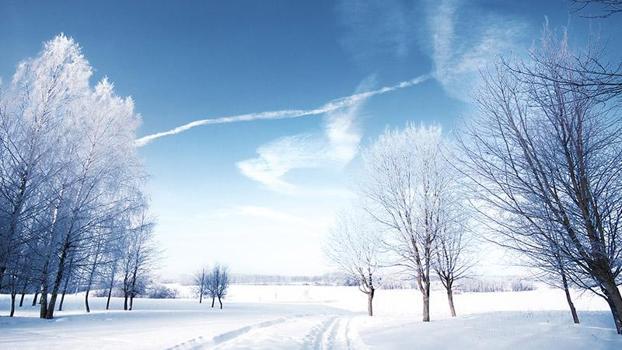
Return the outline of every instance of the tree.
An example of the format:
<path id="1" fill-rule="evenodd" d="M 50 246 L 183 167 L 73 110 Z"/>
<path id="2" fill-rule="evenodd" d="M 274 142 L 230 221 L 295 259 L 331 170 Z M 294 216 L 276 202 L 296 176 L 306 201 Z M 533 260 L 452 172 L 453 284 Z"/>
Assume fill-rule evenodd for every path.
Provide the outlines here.
<path id="1" fill-rule="evenodd" d="M 153 244 L 153 222 L 147 217 L 146 206 L 138 208 L 131 218 L 132 225 L 129 230 L 125 243 L 125 252 L 123 258 L 123 276 L 124 310 L 132 310 L 134 297 L 138 295 L 145 285 L 151 269 L 151 265 L 157 253 Z"/>
<path id="2" fill-rule="evenodd" d="M 194 278 L 194 282 L 197 287 L 197 293 L 199 297 L 199 303 L 202 303 L 203 296 L 205 295 L 207 291 L 206 289 L 208 270 L 205 266 L 199 272 L 195 273 Z"/>
<path id="3" fill-rule="evenodd" d="M 355 281 L 361 292 L 367 295 L 368 305 L 368 315 L 373 317 L 373 299 L 380 279 L 378 273 L 381 266 L 380 259 L 380 255 L 382 251 L 382 241 L 380 236 L 363 215 L 357 215 L 350 213 L 344 213 L 339 216 L 335 225 L 332 229 L 328 240 L 325 246 L 325 252 L 329 259 L 338 266 L 340 270 Z"/>
<path id="4" fill-rule="evenodd" d="M 87 261 L 89 260 L 88 275 L 86 279 L 85 302 L 85 309 L 88 314 L 90 311 L 89 301 L 89 296 L 92 286 L 97 275 L 97 270 L 101 265 L 104 253 L 104 242 L 105 236 L 101 233 L 94 237 L 94 242 L 91 242 L 91 248 L 89 252 L 90 257 Z"/>
<path id="5" fill-rule="evenodd" d="M 221 266 L 220 269 L 216 291 L 216 295 L 221 309 L 224 307 L 222 301 L 226 296 L 228 292 L 229 282 L 230 282 L 229 277 L 228 267 L 224 266 Z"/>
<path id="6" fill-rule="evenodd" d="M 597 98 L 604 87 L 589 87 L 581 83 L 571 84 L 576 79 L 582 79 L 580 73 L 559 67 L 578 67 L 565 39 L 557 41 L 551 35 L 544 35 L 542 48 L 533 52 L 530 61 L 515 64 L 503 63 L 485 74 L 482 88 L 477 97 L 478 116 L 466 130 L 466 137 L 462 140 L 465 173 L 471 180 L 483 207 L 480 211 L 489 220 L 491 229 L 499 235 L 498 240 L 501 244 L 529 254 L 542 256 L 541 261 L 549 260 L 558 254 L 567 275 L 575 284 L 590 290 L 605 299 L 610 307 L 617 331 L 622 335 L 622 297 L 617 287 L 622 269 L 620 224 L 622 217 L 622 120 L 616 107 Z M 508 69 L 507 65 L 513 65 L 515 69 Z"/>
<path id="7" fill-rule="evenodd" d="M 441 129 L 435 126 L 428 127 L 424 126 L 418 127 L 409 124 L 402 130 L 386 130 L 363 155 L 364 165 L 364 172 L 361 190 L 368 203 L 366 210 L 380 223 L 391 229 L 394 234 L 388 241 L 390 248 L 400 260 L 396 264 L 407 268 L 415 277 L 418 288 L 422 294 L 423 312 L 423 322 L 430 321 L 430 293 L 431 277 L 436 241 L 442 227 L 440 211 L 442 193 L 446 188 L 448 179 L 444 175 L 446 164 L 441 154 L 443 145 Z"/>
<path id="8" fill-rule="evenodd" d="M 452 317 L 456 316 L 455 307 L 453 297 L 453 290 L 455 283 L 466 276 L 472 266 L 472 261 L 467 252 L 467 245 L 471 242 L 468 236 L 470 216 L 464 200 L 464 195 L 456 186 L 452 186 L 450 191 L 444 191 L 441 205 L 439 205 L 441 211 L 440 216 L 440 231 L 436 240 L 435 253 L 434 270 L 446 291 L 451 315 Z"/>
<path id="9" fill-rule="evenodd" d="M 206 277 L 205 290 L 207 295 L 208 295 L 212 298 L 211 307 L 214 308 L 215 300 L 218 299 L 221 310 L 223 306 L 222 301 L 225 298 L 228 291 L 229 281 L 229 277 L 228 268 L 219 264 L 215 264 L 210 273 Z"/>
<path id="10" fill-rule="evenodd" d="M 1 96 L 0 105 L 0 143 L 2 156 L 0 160 L 0 190 L 3 227 L 0 231 L 0 282 L 5 271 L 7 262 L 16 257 L 12 256 L 25 241 L 26 225 L 47 209 L 49 191 L 45 191 L 51 177 L 64 166 L 60 150 L 63 144 L 64 118 L 69 114 L 75 100 L 86 93 L 91 70 L 86 61 L 73 41 L 61 35 L 46 44 L 38 57 L 21 63 L 8 88 Z"/>
<path id="11" fill-rule="evenodd" d="M 76 268 L 74 263 L 75 257 L 76 256 L 72 254 L 72 255 L 69 261 L 69 264 L 66 275 L 63 289 L 60 302 L 59 304 L 58 311 L 62 311 L 65 296 L 69 287 L 70 281 L 74 278 L 75 278 L 77 268 Z M 86 297 L 88 298 L 88 290 L 87 293 Z"/>
<path id="12" fill-rule="evenodd" d="M 86 271 L 87 291 L 85 302 L 88 311 L 88 291 L 106 264 L 111 241 L 118 241 L 119 233 L 129 236 L 129 230 L 112 228 L 110 223 L 130 208 L 134 194 L 141 192 L 142 169 L 137 159 L 134 141 L 139 119 L 133 109 L 133 100 L 116 96 L 112 84 L 105 78 L 94 86 L 89 83 L 92 71 L 78 44 L 62 34 L 45 43 L 38 56 L 21 62 L 8 87 L 0 92 L 0 284 L 5 280 L 24 295 L 27 288 L 35 291 L 34 304 L 40 291 L 40 318 L 53 318 L 58 295 L 62 290 L 61 303 L 72 276 L 77 271 Z M 10 278 L 3 277 L 10 267 Z"/>

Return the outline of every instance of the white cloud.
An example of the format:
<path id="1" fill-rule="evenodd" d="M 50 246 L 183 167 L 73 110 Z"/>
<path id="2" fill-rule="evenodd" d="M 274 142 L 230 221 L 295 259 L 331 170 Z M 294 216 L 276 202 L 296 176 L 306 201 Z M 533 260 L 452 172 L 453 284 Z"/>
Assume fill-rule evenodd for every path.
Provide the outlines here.
<path id="1" fill-rule="evenodd" d="M 320 166 L 322 159 L 317 156 L 325 151 L 324 146 L 321 140 L 310 134 L 303 134 L 284 137 L 261 146 L 257 149 L 258 157 L 238 162 L 237 165 L 242 174 L 271 188 L 283 192 L 290 192 L 294 191 L 294 186 L 281 178 L 291 170 L 297 168 L 311 168 Z"/>
<path id="2" fill-rule="evenodd" d="M 318 135 L 309 133 L 283 137 L 261 146 L 257 150 L 258 157 L 241 161 L 237 164 L 242 174 L 264 185 L 273 190 L 286 193 L 300 193 L 300 189 L 282 178 L 293 169 L 317 168 L 334 166 L 339 167 L 346 165 L 356 156 L 361 138 L 361 133 L 357 123 L 357 117 L 360 105 L 364 102 L 366 98 L 356 98 L 348 107 L 330 112 L 324 117 L 323 133 Z"/>
<path id="3" fill-rule="evenodd" d="M 268 188 L 279 192 L 292 194 L 317 193 L 349 196 L 348 191 L 340 190 L 320 190 L 306 191 L 284 180 L 284 176 L 291 170 L 328 167 L 342 167 L 346 165 L 356 156 L 361 138 L 361 131 L 357 122 L 357 117 L 362 103 L 372 96 L 385 93 L 417 84 L 426 80 L 428 76 L 423 76 L 391 86 L 365 92 L 360 92 L 367 83 L 358 88 L 356 93 L 350 96 L 332 101 L 324 105 L 321 109 L 327 111 L 323 124 L 323 129 L 321 134 L 306 133 L 282 137 L 262 146 L 257 149 L 257 157 L 241 161 L 237 163 L 242 174 L 264 185 Z"/>
<path id="4" fill-rule="evenodd" d="M 437 2 L 429 2 L 427 10 L 427 25 L 431 43 L 431 55 L 434 65 L 434 76 L 443 86 L 446 91 L 454 97 L 465 100 L 469 99 L 469 92 L 479 79 L 479 72 L 503 54 L 508 54 L 519 49 L 519 43 L 526 26 L 521 22 L 509 19 L 493 13 L 487 13 L 483 10 L 470 8 L 471 12 L 467 14 L 460 6 L 460 0 L 442 0 Z"/>
<path id="5" fill-rule="evenodd" d="M 357 60 L 384 54 L 389 54 L 398 58 L 405 57 L 419 45 L 421 52 L 428 55 L 433 62 L 433 77 L 439 81 L 447 93 L 453 97 L 468 101 L 470 92 L 479 79 L 479 71 L 501 55 L 517 50 L 527 28 L 526 24 L 515 18 L 509 18 L 491 10 L 477 1 L 451 0 L 391 0 L 375 2 L 360 0 L 341 0 L 337 7 L 338 19 L 344 30 L 340 41 L 348 52 Z"/>

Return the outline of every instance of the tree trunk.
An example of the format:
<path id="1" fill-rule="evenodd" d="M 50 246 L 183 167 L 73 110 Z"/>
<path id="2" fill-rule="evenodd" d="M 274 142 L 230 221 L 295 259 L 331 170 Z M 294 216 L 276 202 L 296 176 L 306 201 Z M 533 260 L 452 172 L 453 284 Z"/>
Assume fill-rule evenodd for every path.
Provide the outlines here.
<path id="1" fill-rule="evenodd" d="M 16 294 L 15 292 L 11 292 L 11 304 L 10 315 L 8 316 L 12 317 L 14 316 L 15 308 Z"/>
<path id="2" fill-rule="evenodd" d="M 54 241 L 53 237 L 55 236 L 57 221 L 58 210 L 60 206 L 62 199 L 57 202 L 52 211 L 52 217 L 51 224 L 49 232 L 50 237 L 50 241 L 48 243 L 48 248 L 43 267 L 41 275 L 41 285 L 40 289 L 41 291 L 41 295 L 39 300 L 40 308 L 40 318 L 46 318 L 48 311 L 48 304 L 47 297 L 49 285 L 49 280 L 48 276 L 51 257 L 53 254 L 53 250 L 55 246 L 52 242 Z M 64 186 L 61 190 L 61 197 L 62 195 Z"/>
<path id="3" fill-rule="evenodd" d="M 48 304 L 47 300 L 48 288 L 48 278 L 49 260 L 46 260 L 42 271 L 41 282 L 41 289 L 39 301 L 40 307 L 40 318 L 45 318 L 47 313 L 47 308 Z"/>
<path id="4" fill-rule="evenodd" d="M 59 305 L 58 311 L 62 311 L 62 308 L 64 303 L 64 299 L 68 288 L 69 282 L 71 279 L 74 260 L 75 255 L 72 255 L 69 266 L 64 283 L 63 291 L 61 297 L 61 299 Z"/>
<path id="5" fill-rule="evenodd" d="M 90 290 L 90 286 L 89 288 L 87 288 L 85 295 L 85 308 L 87 313 L 90 313 L 90 309 L 88 297 L 89 297 Z"/>
<path id="6" fill-rule="evenodd" d="M 424 293 L 423 296 L 423 310 L 422 321 L 424 322 L 428 322 L 430 321 L 429 306 L 429 295 L 426 293 Z"/>
<path id="7" fill-rule="evenodd" d="M 200 298 L 199 303 L 201 304 L 202 303 L 203 295 L 202 290 L 200 293 Z"/>
<path id="8" fill-rule="evenodd" d="M 223 306 L 220 296 L 218 298 L 219 306 L 220 304 L 220 309 L 224 308 L 223 307 Z"/>
<path id="9" fill-rule="evenodd" d="M 32 306 L 34 307 L 36 305 L 39 294 L 39 291 L 37 290 L 34 295 L 32 302 Z"/>
<path id="10" fill-rule="evenodd" d="M 368 300 L 368 316 L 373 316 L 373 300 L 375 291 L 376 290 L 372 289 L 371 290 L 368 294 L 367 292 Z"/>
<path id="11" fill-rule="evenodd" d="M 132 309 L 134 296 L 135 296 L 136 283 L 137 279 L 138 263 L 136 263 L 136 264 L 133 271 L 130 293 L 130 301 L 129 310 L 131 311 Z"/>
<path id="12" fill-rule="evenodd" d="M 44 318 L 46 318 L 48 302 L 47 299 L 47 290 L 42 290 L 39 300 L 40 308 L 40 318 L 46 319 Z"/>
<path id="13" fill-rule="evenodd" d="M 110 303 L 112 290 L 112 287 L 110 287 L 108 292 L 106 306 L 106 310 L 109 310 Z"/>
<path id="14" fill-rule="evenodd" d="M 424 287 L 422 291 L 423 309 L 423 313 L 422 318 L 423 322 L 429 322 L 430 320 L 430 285 L 429 281 L 424 281 L 423 286 Z"/>
<path id="15" fill-rule="evenodd" d="M 109 310 L 110 303 L 112 290 L 114 286 L 114 281 L 116 272 L 117 264 L 118 263 L 114 262 L 113 268 L 111 272 L 111 276 L 110 281 L 108 295 L 107 297 L 106 310 Z"/>
<path id="16" fill-rule="evenodd" d="M 66 239 L 63 248 L 58 265 L 58 269 L 54 283 L 51 295 L 49 304 L 47 308 L 47 312 L 45 316 L 46 319 L 53 319 L 54 310 L 57 297 L 63 277 L 65 266 L 65 260 L 67 256 L 67 253 L 70 247 Z"/>
<path id="17" fill-rule="evenodd" d="M 128 310 L 128 293 L 124 293 L 124 310 Z"/>
<path id="18" fill-rule="evenodd" d="M 24 290 L 21 294 L 20 300 L 19 307 L 22 307 L 23 305 L 23 303 L 25 295 L 26 292 Z"/>
<path id="19" fill-rule="evenodd" d="M 456 317 L 456 313 L 453 298 L 453 292 L 452 287 L 448 287 L 447 290 L 447 294 L 450 311 L 452 317 Z"/>
<path id="20" fill-rule="evenodd" d="M 613 278 L 603 284 L 603 292 L 610 307 L 612 315 L 616 328 L 617 334 L 622 334 L 622 296 Z"/>
<path id="21" fill-rule="evenodd" d="M 85 299 L 85 308 L 87 313 L 90 313 L 90 309 L 88 301 L 89 294 L 92 284 L 98 261 L 98 259 L 100 251 L 101 244 L 101 240 L 98 240 L 96 250 L 90 272 L 86 290 Z M 73 262 L 73 256 L 72 258 L 72 263 L 70 263 L 70 267 Z"/>
<path id="22" fill-rule="evenodd" d="M 577 312 L 571 297 L 565 272 L 561 270 L 562 283 L 566 298 L 568 304 L 572 315 L 573 320 L 575 324 L 579 324 L 580 323 Z"/>
<path id="23" fill-rule="evenodd" d="M 59 305 L 58 311 L 62 311 L 63 306 L 66 293 L 66 288 L 65 288 L 62 293 L 61 298 Z"/>
<path id="24" fill-rule="evenodd" d="M 215 301 L 215 297 L 212 297 L 212 301 L 211 306 L 213 309 Z"/>

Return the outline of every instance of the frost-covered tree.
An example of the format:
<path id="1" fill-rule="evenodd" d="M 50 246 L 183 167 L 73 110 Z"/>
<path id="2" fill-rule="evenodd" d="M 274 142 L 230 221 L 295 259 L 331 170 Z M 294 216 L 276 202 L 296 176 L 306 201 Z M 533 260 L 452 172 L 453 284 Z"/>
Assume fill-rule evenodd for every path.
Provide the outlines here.
<path id="1" fill-rule="evenodd" d="M 153 237 L 153 221 L 147 216 L 146 207 L 138 208 L 131 218 L 132 225 L 124 243 L 125 247 L 124 255 L 122 260 L 123 268 L 123 280 L 122 284 L 124 296 L 124 310 L 132 310 L 134 298 L 143 290 L 146 284 L 153 266 L 152 265 L 156 256 L 157 252 L 154 246 Z"/>
<path id="2" fill-rule="evenodd" d="M 65 166 L 62 155 L 62 147 L 68 119 L 75 102 L 88 91 L 88 79 L 91 74 L 91 69 L 74 42 L 62 35 L 46 44 L 38 57 L 24 61 L 19 66 L 10 84 L 2 93 L 0 104 L 0 137 L 2 153 L 0 160 L 0 184 L 2 227 L 0 241 L 0 281 L 7 264 L 13 258 L 27 231 L 25 226 L 33 219 L 47 209 L 51 193 L 49 185 L 51 178 Z"/>
<path id="3" fill-rule="evenodd" d="M 357 214 L 344 212 L 338 218 L 325 245 L 325 252 L 329 259 L 338 266 L 340 270 L 355 281 L 360 291 L 367 296 L 368 306 L 368 315 L 373 317 L 373 301 L 380 279 L 379 272 L 381 265 L 382 242 L 378 227 L 369 222 L 369 218 L 361 213 Z"/>
<path id="4" fill-rule="evenodd" d="M 193 277 L 194 284 L 196 285 L 196 292 L 199 297 L 199 302 L 201 305 L 203 297 L 203 296 L 207 294 L 207 290 L 206 285 L 208 282 L 208 278 L 209 270 L 207 267 L 203 267 L 200 271 L 196 272 Z"/>
<path id="5" fill-rule="evenodd" d="M 364 165 L 364 172 L 361 190 L 367 201 L 367 211 L 380 223 L 390 229 L 393 234 L 387 241 L 391 249 L 397 257 L 396 265 L 404 266 L 415 278 L 418 288 L 422 294 L 423 314 L 423 322 L 430 321 L 430 297 L 431 275 L 435 257 L 434 249 L 443 225 L 442 220 L 443 191 L 447 189 L 448 179 L 445 175 L 445 169 L 448 165 L 442 155 L 443 143 L 441 129 L 435 126 L 416 126 L 409 124 L 402 130 L 386 130 L 363 155 Z"/>
<path id="6" fill-rule="evenodd" d="M 59 293 L 65 291 L 75 271 L 86 271 L 87 290 L 97 278 L 103 266 L 109 263 L 107 259 L 111 241 L 118 241 L 119 231 L 128 236 L 131 229 L 112 229 L 110 223 L 129 209 L 133 194 L 140 191 L 143 175 L 136 153 L 134 141 L 139 118 L 133 109 L 133 100 L 115 95 L 113 85 L 106 78 L 91 87 L 90 80 L 92 69 L 75 41 L 62 34 L 47 43 L 36 57 L 21 62 L 9 85 L 0 91 L 0 287 L 7 282 L 17 285 L 23 295 L 26 288 L 40 294 L 40 317 L 52 318 Z M 16 269 L 15 262 L 21 261 L 27 253 L 28 263 Z M 11 275 L 5 278 L 5 274 L 11 266 Z"/>
<path id="7" fill-rule="evenodd" d="M 220 269 L 217 280 L 218 280 L 216 291 L 216 296 L 218 299 L 220 309 L 222 309 L 223 305 L 222 301 L 227 295 L 230 282 L 229 271 L 228 266 L 221 266 Z"/>
<path id="8" fill-rule="evenodd" d="M 211 307 L 214 308 L 215 300 L 218 299 L 220 305 L 220 309 L 224 308 L 223 307 L 222 301 L 226 296 L 230 281 L 228 268 L 219 264 L 215 264 L 211 271 L 206 277 L 205 290 L 207 294 L 212 298 Z"/>
<path id="9" fill-rule="evenodd" d="M 441 200 L 439 204 L 439 232 L 435 243 L 433 268 L 446 291 L 451 316 L 455 318 L 456 314 L 453 296 L 454 288 L 458 282 L 466 277 L 474 263 L 474 258 L 472 253 L 469 249 L 473 242 L 471 235 L 472 229 L 472 220 L 471 209 L 467 202 L 468 197 L 453 173 L 453 169 L 446 169 L 446 174 L 451 180 L 447 182 L 447 186 L 441 195 Z"/>

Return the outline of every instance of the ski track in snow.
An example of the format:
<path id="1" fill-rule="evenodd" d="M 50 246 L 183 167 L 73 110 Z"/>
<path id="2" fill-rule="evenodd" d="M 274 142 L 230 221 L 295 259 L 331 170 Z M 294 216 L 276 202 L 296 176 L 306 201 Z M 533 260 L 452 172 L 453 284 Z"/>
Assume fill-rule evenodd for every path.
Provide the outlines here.
<path id="1" fill-rule="evenodd" d="M 338 315 L 325 316 L 318 320 L 316 315 L 309 315 L 284 317 L 257 323 L 216 335 L 211 338 L 197 337 L 184 342 L 170 348 L 170 350 L 189 349 L 257 349 L 261 348 L 273 349 L 274 343 L 289 340 L 291 344 L 283 344 L 285 348 L 298 348 L 306 350 L 360 350 L 367 349 L 356 331 L 350 326 L 353 317 Z M 298 339 L 291 328 L 304 332 Z"/>
<path id="2" fill-rule="evenodd" d="M 278 324 L 283 323 L 289 320 L 294 319 L 297 317 L 304 317 L 304 315 L 298 315 L 300 316 L 287 317 L 283 317 L 246 326 L 214 336 L 210 339 L 206 339 L 201 336 L 194 338 L 169 348 L 168 350 L 193 349 L 197 349 L 212 348 L 223 343 L 227 342 L 244 335 L 252 330 L 269 327 Z"/>
<path id="3" fill-rule="evenodd" d="M 312 328 L 305 338 L 305 342 L 301 349 L 310 350 L 330 350 L 337 349 L 360 350 L 366 349 L 357 332 L 351 326 L 352 317 L 339 317 L 335 316 L 327 319 L 315 327 Z"/>

